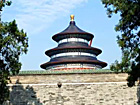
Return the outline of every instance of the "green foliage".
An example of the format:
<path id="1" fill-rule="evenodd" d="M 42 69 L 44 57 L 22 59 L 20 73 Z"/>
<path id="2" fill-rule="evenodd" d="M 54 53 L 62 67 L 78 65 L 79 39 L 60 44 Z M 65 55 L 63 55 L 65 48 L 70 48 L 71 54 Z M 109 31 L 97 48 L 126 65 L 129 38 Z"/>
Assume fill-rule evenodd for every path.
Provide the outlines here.
<path id="1" fill-rule="evenodd" d="M 9 76 L 10 74 L 11 71 L 14 75 L 18 73 L 21 68 L 21 63 L 19 62 L 19 58 L 23 53 L 27 53 L 28 41 L 27 35 L 25 34 L 23 30 L 19 30 L 18 28 L 15 20 L 11 21 L 13 22 L 4 22 L 0 21 L 0 104 L 1 104 L 6 100 L 9 98 L 9 90 L 7 86 L 7 85 L 10 80 Z M 6 4 L 7 5 L 9 6 L 11 2 L 9 1 L 2 3 L 1 1 L 0 6 L 1 10 L 2 10 L 2 6 L 3 8 Z"/>
<path id="2" fill-rule="evenodd" d="M 106 9 L 107 7 L 107 14 L 110 18 L 113 14 L 119 14 L 121 18 L 120 17 L 119 23 L 115 26 L 115 30 L 121 32 L 121 35 L 117 36 L 117 42 L 120 47 L 121 47 L 122 53 L 122 59 L 121 63 L 119 63 L 117 62 L 112 65 L 111 64 L 111 69 L 114 70 L 118 70 L 119 67 L 121 71 L 125 68 L 126 69 L 122 71 L 127 71 L 129 75 L 128 79 L 128 86 L 132 86 L 135 85 L 135 81 L 137 81 L 138 77 L 140 77 L 140 41 L 140 0 L 102 0 L 102 2 L 105 6 Z M 128 70 L 128 71 L 126 70 L 127 68 Z"/>
<path id="3" fill-rule="evenodd" d="M 2 8 L 6 6 L 10 6 L 12 2 L 11 1 L 1 0 L 0 3 L 0 11 L 2 11 Z"/>
<path id="4" fill-rule="evenodd" d="M 114 71 L 118 73 L 119 72 L 123 72 L 121 73 L 126 72 L 127 72 L 127 73 L 131 71 L 131 69 L 132 61 L 131 63 L 129 56 L 128 58 L 129 52 L 123 52 L 122 61 L 119 63 L 116 59 L 115 64 L 114 62 L 111 66 L 110 64 L 110 70 Z"/>

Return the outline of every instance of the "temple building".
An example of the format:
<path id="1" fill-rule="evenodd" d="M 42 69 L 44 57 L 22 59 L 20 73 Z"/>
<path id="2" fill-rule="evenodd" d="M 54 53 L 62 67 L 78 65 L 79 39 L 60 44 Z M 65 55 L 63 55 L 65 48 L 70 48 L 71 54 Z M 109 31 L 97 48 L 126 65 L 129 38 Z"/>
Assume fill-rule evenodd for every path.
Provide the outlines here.
<path id="1" fill-rule="evenodd" d="M 94 47 L 91 47 L 93 36 L 94 38 L 93 34 L 86 32 L 82 30 L 78 27 L 77 27 L 75 22 L 74 19 L 74 15 L 70 15 L 71 19 L 69 26 L 63 31 L 54 35 L 52 38 L 52 39 L 58 43 L 58 46 L 52 49 L 46 51 L 45 54 L 50 57 L 50 61 L 41 65 L 41 68 L 48 70 L 71 70 L 78 69 L 82 70 L 87 69 L 100 69 L 107 66 L 107 63 L 101 61 L 97 59 L 97 56 L 103 52 L 99 49 Z"/>

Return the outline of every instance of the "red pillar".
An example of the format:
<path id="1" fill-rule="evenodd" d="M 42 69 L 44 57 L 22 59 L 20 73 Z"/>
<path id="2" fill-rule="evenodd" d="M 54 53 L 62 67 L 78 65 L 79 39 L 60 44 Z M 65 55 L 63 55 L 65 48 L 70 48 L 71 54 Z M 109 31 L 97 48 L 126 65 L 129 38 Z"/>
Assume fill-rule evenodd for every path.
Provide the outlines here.
<path id="1" fill-rule="evenodd" d="M 92 40 L 91 38 L 89 45 L 90 47 L 92 44 Z"/>

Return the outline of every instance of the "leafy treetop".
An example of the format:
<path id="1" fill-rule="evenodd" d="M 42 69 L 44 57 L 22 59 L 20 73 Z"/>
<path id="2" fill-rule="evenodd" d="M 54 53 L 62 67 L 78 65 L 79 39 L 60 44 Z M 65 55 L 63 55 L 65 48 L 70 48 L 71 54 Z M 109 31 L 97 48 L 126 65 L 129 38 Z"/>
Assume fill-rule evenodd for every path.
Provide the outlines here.
<path id="1" fill-rule="evenodd" d="M 7 86 L 9 79 L 10 81 L 9 75 L 10 77 L 10 72 L 14 73 L 12 74 L 17 74 L 21 68 L 21 63 L 19 62 L 19 58 L 24 52 L 25 54 L 27 53 L 28 41 L 27 35 L 23 30 L 19 30 L 17 26 L 16 21 L 14 20 L 11 22 L 2 22 L 0 16 L 0 105 L 6 100 L 9 98 L 9 90 Z M 1 1 L 0 4 L 0 9 L 2 13 L 2 8 L 6 6 L 6 5 L 10 6 L 11 2 L 12 1 Z"/>
<path id="2" fill-rule="evenodd" d="M 107 15 L 110 17 L 112 17 L 113 14 L 117 14 L 117 12 L 120 16 L 121 17 L 118 24 L 115 26 L 115 30 L 121 32 L 121 35 L 117 36 L 117 42 L 120 47 L 121 47 L 122 53 L 122 62 L 120 63 L 119 64 L 117 60 L 112 66 L 111 64 L 111 69 L 116 70 L 120 69 L 120 70 L 125 72 L 127 71 L 129 75 L 128 80 L 128 86 L 132 86 L 135 85 L 135 80 L 136 82 L 139 76 L 140 78 L 140 0 L 102 0 L 102 2 L 107 10 Z"/>

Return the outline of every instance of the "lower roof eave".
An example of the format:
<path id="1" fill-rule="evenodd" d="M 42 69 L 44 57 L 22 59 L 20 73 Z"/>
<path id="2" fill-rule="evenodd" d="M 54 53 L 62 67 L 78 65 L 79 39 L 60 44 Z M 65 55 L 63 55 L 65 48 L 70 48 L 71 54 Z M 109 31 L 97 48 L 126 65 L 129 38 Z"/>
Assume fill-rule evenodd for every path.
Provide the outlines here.
<path id="1" fill-rule="evenodd" d="M 41 68 L 46 69 L 46 67 L 60 64 L 64 64 L 75 63 L 82 63 L 93 64 L 101 66 L 103 68 L 107 66 L 107 63 L 105 62 L 100 61 L 96 60 L 87 60 L 83 61 L 79 60 L 74 60 L 70 61 L 61 61 L 53 62 L 49 62 L 45 63 L 40 66 Z"/>

